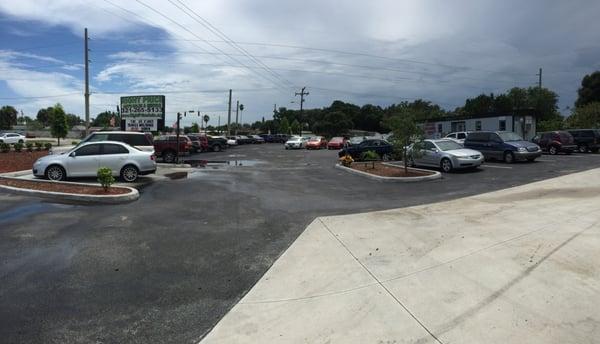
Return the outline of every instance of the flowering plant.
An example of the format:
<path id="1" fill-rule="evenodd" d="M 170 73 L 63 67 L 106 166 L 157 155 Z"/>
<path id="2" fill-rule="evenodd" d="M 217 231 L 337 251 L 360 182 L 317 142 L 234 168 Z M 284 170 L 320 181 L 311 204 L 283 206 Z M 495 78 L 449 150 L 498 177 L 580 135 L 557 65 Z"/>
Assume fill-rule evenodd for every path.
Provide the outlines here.
<path id="1" fill-rule="evenodd" d="M 344 166 L 347 167 L 351 166 L 351 165 L 354 161 L 354 159 L 349 155 L 347 154 L 345 155 L 339 159 L 340 163 Z"/>

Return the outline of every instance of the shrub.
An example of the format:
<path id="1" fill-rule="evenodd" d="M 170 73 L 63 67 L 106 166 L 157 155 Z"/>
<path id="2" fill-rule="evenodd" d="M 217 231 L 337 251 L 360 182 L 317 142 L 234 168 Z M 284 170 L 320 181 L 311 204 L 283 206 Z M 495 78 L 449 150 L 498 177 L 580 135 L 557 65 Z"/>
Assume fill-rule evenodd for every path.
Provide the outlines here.
<path id="1" fill-rule="evenodd" d="M 101 167 L 97 170 L 97 174 L 98 180 L 101 184 L 106 192 L 115 181 L 114 177 L 112 175 L 112 171 L 110 168 L 106 167 Z"/>
<path id="2" fill-rule="evenodd" d="M 33 143 L 29 142 L 26 143 L 26 148 L 28 152 L 32 152 L 33 150 Z"/>
<path id="3" fill-rule="evenodd" d="M 374 151 L 367 151 L 363 153 L 362 152 L 361 159 L 364 161 L 373 161 L 380 160 L 380 158 L 378 154 Z"/>
<path id="4" fill-rule="evenodd" d="M 4 153 L 6 153 L 10 151 L 10 145 L 6 143 L 0 143 L 0 151 Z"/>
<path id="5" fill-rule="evenodd" d="M 41 150 L 43 146 L 44 145 L 40 142 L 35 142 L 36 149 L 37 151 L 41 151 Z"/>
<path id="6" fill-rule="evenodd" d="M 77 141 L 71 141 L 72 146 L 73 145 L 76 145 L 80 143 Z"/>
<path id="7" fill-rule="evenodd" d="M 354 161 L 354 159 L 349 155 L 347 154 L 345 155 L 339 159 L 340 163 L 344 166 L 349 168 Z"/>
<path id="8" fill-rule="evenodd" d="M 47 141 L 44 145 L 45 150 L 50 150 L 52 148 L 52 144 L 48 142 Z"/>
<path id="9" fill-rule="evenodd" d="M 23 144 L 21 143 L 16 143 L 12 146 L 14 146 L 14 150 L 17 152 L 21 152 L 23 148 Z"/>

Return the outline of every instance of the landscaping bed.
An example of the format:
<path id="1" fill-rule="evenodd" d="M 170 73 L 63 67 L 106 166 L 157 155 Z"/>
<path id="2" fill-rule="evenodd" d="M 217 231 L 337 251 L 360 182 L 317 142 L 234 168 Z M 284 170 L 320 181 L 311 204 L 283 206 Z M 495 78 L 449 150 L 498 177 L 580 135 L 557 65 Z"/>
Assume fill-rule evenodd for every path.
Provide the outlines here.
<path id="1" fill-rule="evenodd" d="M 48 151 L 43 150 L 41 151 L 37 151 L 27 152 L 29 151 L 18 152 L 12 151 L 4 153 L 0 153 L 0 173 L 14 172 L 19 171 L 30 169 L 33 167 L 33 163 L 39 158 L 48 155 Z"/>
<path id="2" fill-rule="evenodd" d="M 32 180 L 0 178 L 0 185 L 8 186 L 17 188 L 41 191 L 55 192 L 82 195 L 123 195 L 131 192 L 131 190 L 127 188 L 117 187 L 110 187 L 106 192 L 102 187 L 98 186 L 57 182 L 38 181 Z"/>
<path id="3" fill-rule="evenodd" d="M 393 166 L 379 162 L 375 162 L 373 163 L 369 162 L 365 163 L 361 162 L 355 162 L 349 167 L 355 170 L 380 176 L 385 177 L 419 177 L 433 175 L 435 172 L 428 172 L 409 168 L 406 174 L 404 167 L 398 166 Z"/>

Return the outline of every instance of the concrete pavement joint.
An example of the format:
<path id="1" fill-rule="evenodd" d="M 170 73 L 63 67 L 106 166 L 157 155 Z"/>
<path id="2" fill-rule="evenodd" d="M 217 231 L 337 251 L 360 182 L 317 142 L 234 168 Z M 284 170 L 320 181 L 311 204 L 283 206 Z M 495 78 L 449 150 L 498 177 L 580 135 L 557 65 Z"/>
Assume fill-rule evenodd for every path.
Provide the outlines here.
<path id="1" fill-rule="evenodd" d="M 318 220 L 331 235 L 334 239 L 335 238 L 354 259 L 357 263 L 361 265 L 364 270 L 397 302 L 427 333 L 437 342 L 440 344 L 444 343 L 422 322 L 383 284 L 352 252 L 330 229 L 320 218 Z"/>

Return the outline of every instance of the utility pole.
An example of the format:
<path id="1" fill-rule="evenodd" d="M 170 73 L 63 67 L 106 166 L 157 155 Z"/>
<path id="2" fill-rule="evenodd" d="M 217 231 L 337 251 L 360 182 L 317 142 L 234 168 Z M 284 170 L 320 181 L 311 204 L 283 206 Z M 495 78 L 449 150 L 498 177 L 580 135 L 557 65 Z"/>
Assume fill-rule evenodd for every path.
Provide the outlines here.
<path id="1" fill-rule="evenodd" d="M 277 112 L 277 106 L 278 105 L 274 104 L 273 115 L 273 119 L 274 119 Z"/>
<path id="2" fill-rule="evenodd" d="M 227 135 L 230 136 L 231 134 L 230 128 L 231 120 L 231 114 L 232 96 L 232 91 L 230 88 L 229 92 L 228 111 L 227 131 Z"/>
<path id="3" fill-rule="evenodd" d="M 540 90 L 542 87 L 542 67 L 541 69 L 540 67 L 539 72 L 537 75 L 539 76 L 538 87 Z"/>
<path id="4" fill-rule="evenodd" d="M 235 120 L 236 126 L 235 133 L 236 137 L 238 133 L 238 129 L 239 125 L 238 123 L 239 107 L 239 101 L 240 100 L 236 101 L 236 116 Z"/>
<path id="5" fill-rule="evenodd" d="M 222 116 L 218 115 L 218 124 L 217 129 L 219 134 L 221 134 L 220 123 L 220 117 Z"/>
<path id="6" fill-rule="evenodd" d="M 90 120 L 89 107 L 90 109 L 89 100 L 89 59 L 88 52 L 89 54 L 88 43 L 88 30 L 86 27 L 84 30 L 84 56 L 85 62 L 84 60 L 85 68 L 85 89 L 84 93 L 85 101 L 85 117 L 86 137 L 89 133 L 90 124 Z"/>
<path id="7" fill-rule="evenodd" d="M 180 135 L 179 131 L 180 127 L 180 122 L 182 114 L 178 112 L 177 114 L 176 129 L 176 151 L 177 157 L 176 155 L 175 163 L 177 164 L 179 163 L 180 145 L 180 140 L 179 142 Z M 185 117 L 185 113 L 184 111 L 184 115 Z"/>
<path id="8" fill-rule="evenodd" d="M 304 119 L 303 114 L 303 104 L 305 100 L 304 97 L 305 96 L 309 95 L 309 92 L 305 92 L 306 87 L 303 87 L 300 93 L 296 92 L 295 94 L 296 96 L 300 95 L 301 96 L 300 107 L 300 131 L 300 137 L 302 134 L 303 125 L 302 120 Z"/>

